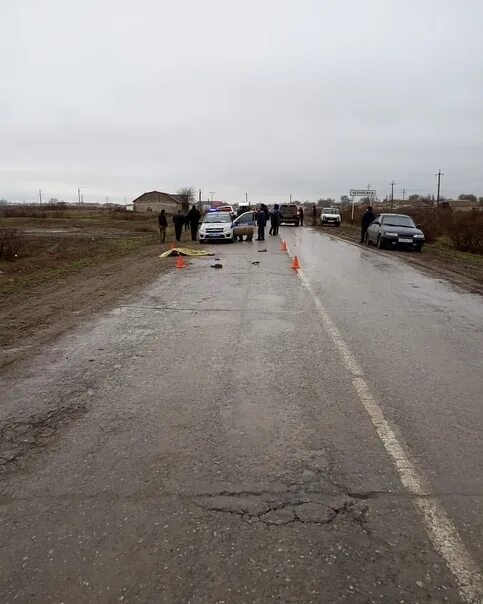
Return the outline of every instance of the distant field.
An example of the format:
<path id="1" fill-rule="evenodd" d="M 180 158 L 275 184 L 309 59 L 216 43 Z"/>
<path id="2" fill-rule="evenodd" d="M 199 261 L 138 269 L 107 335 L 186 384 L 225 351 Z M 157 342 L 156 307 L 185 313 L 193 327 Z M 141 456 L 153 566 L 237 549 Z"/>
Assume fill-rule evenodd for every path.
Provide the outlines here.
<path id="1" fill-rule="evenodd" d="M 9 291 L 24 286 L 33 281 L 52 279 L 113 258 L 132 254 L 151 245 L 155 246 L 159 240 L 156 216 L 142 216 L 130 219 L 104 213 L 95 214 L 91 212 L 83 214 L 77 213 L 66 216 L 50 215 L 43 217 L 37 215 L 32 217 L 16 216 L 0 218 L 0 236 L 7 236 L 15 256 L 9 260 L 0 260 L 0 291 Z M 168 238 L 172 236 L 172 232 L 168 230 Z"/>

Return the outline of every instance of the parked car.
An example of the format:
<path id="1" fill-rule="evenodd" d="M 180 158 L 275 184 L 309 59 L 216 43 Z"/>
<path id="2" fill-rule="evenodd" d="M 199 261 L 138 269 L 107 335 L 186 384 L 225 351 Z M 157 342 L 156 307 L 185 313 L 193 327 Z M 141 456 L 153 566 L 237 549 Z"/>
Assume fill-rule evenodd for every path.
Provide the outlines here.
<path id="1" fill-rule="evenodd" d="M 322 226 L 331 224 L 332 225 L 339 227 L 341 223 L 341 216 L 340 212 L 338 208 L 323 208 L 321 214 L 320 220 Z"/>
<path id="2" fill-rule="evenodd" d="M 381 249 L 387 247 L 395 247 L 399 246 L 412 248 L 420 252 L 425 241 L 424 234 L 410 216 L 402 214 L 388 214 L 379 214 L 368 228 L 366 236 L 366 244 L 374 244 Z"/>
<path id="3" fill-rule="evenodd" d="M 218 212 L 229 212 L 232 218 L 236 218 L 237 214 L 234 209 L 232 205 L 227 204 L 217 207 L 216 210 Z"/>
<path id="4" fill-rule="evenodd" d="M 200 243 L 210 240 L 224 240 L 234 242 L 233 225 L 232 217 L 230 212 L 208 212 L 203 218 L 199 231 L 199 239 Z"/>
<path id="5" fill-rule="evenodd" d="M 253 211 L 249 211 L 242 214 L 234 220 L 233 225 L 233 232 L 235 242 L 237 238 L 242 242 L 244 236 L 248 242 L 253 240 L 254 232 L 256 221 L 256 213 Z"/>
<path id="6" fill-rule="evenodd" d="M 296 204 L 280 204 L 281 219 L 281 223 L 295 224 L 295 226 L 299 226 L 299 219 L 298 208 Z"/>
<path id="7" fill-rule="evenodd" d="M 240 216 L 245 213 L 251 210 L 251 204 L 248 202 L 240 202 L 238 206 L 237 212 L 237 216 Z"/>

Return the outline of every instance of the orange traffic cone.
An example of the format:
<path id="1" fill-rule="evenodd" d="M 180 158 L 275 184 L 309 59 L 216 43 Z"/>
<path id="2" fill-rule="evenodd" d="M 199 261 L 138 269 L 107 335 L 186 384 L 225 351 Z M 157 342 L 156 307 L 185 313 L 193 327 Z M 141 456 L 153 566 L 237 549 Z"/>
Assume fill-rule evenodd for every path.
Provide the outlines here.
<path id="1" fill-rule="evenodd" d="M 181 269 L 186 267 L 186 265 L 185 263 L 182 255 L 179 255 L 177 261 L 176 265 L 176 269 Z"/>
<path id="2" fill-rule="evenodd" d="M 297 256 L 295 256 L 293 262 L 291 266 L 292 269 L 297 270 L 301 268 L 301 267 L 298 260 Z"/>
<path id="3" fill-rule="evenodd" d="M 288 251 L 288 249 L 287 245 L 285 241 L 283 241 L 280 249 L 281 251 L 286 252 Z"/>

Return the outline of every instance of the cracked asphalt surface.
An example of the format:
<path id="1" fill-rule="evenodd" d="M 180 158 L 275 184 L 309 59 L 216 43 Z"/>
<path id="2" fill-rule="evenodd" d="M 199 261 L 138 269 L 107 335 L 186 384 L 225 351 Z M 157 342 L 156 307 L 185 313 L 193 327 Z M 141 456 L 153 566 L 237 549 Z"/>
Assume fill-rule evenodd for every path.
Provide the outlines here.
<path id="1" fill-rule="evenodd" d="M 460 602 L 457 582 L 431 544 L 421 522 L 343 368 L 333 342 L 318 317 L 312 296 L 297 278 L 276 237 L 263 242 L 213 246 L 224 269 L 211 269 L 212 259 L 193 259 L 186 270 L 166 273 L 118 307 L 97 316 L 40 352 L 34 359 L 7 370 L 2 377 L 0 417 L 0 602 L 300 602 Z M 385 415 L 424 471 L 474 559 L 482 564 L 482 306 L 479 297 L 459 292 L 391 258 L 305 229 L 286 228 L 281 232 L 366 373 L 369 384 L 383 402 Z"/>

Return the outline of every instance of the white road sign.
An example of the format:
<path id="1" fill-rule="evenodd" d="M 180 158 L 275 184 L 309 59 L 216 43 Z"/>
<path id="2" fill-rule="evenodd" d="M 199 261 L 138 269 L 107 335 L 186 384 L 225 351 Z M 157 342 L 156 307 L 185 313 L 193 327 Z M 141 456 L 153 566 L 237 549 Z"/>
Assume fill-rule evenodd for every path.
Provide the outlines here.
<path id="1" fill-rule="evenodd" d="M 373 197 L 377 194 L 375 189 L 351 189 L 351 197 L 358 197 L 356 196 L 365 197 Z"/>
<path id="2" fill-rule="evenodd" d="M 358 190 L 360 189 L 351 189 L 350 192 L 350 196 L 375 196 L 376 194 L 376 190 L 366 189 Z"/>

